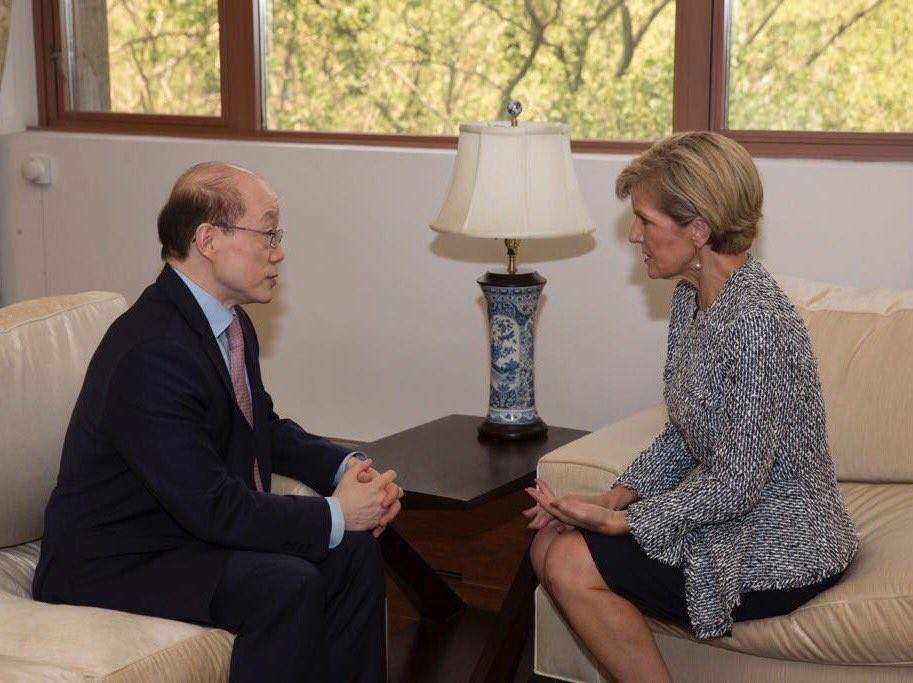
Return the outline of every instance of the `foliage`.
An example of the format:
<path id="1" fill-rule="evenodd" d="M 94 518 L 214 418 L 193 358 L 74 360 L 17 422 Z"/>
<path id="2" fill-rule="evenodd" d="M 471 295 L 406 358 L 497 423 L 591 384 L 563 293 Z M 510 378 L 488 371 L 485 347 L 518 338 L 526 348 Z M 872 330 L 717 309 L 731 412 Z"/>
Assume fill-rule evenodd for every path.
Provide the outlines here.
<path id="1" fill-rule="evenodd" d="M 640 139 L 659 136 L 671 130 L 671 111 L 674 4 L 669 0 L 478 0 L 326 0 L 304 4 L 293 0 L 273 0 L 267 18 L 270 40 L 267 52 L 267 117 L 270 127 L 288 129 L 344 130 L 401 133 L 454 134 L 462 121 L 505 117 L 504 104 L 513 97 L 524 102 L 524 119 L 568 121 L 575 137 Z"/>
<path id="2" fill-rule="evenodd" d="M 218 115 L 221 110 L 218 15 L 217 0 L 107 0 L 111 107 L 113 111 L 197 115 Z"/>
<path id="3" fill-rule="evenodd" d="M 844 0 L 840 2 L 804 2 L 797 0 L 737 0 L 733 5 L 731 24 L 729 127 L 739 129 L 873 131 L 913 131 L 913 7 L 909 0 Z"/>
<path id="4" fill-rule="evenodd" d="M 567 120 L 575 138 L 655 139 L 671 131 L 675 3 L 670 0 L 269 0 L 263 17 L 265 118 L 270 128 L 283 129 L 453 135 L 462 121 L 505 117 L 504 104 L 513 97 L 524 102 L 524 120 Z M 913 16 L 909 0 L 731 0 L 730 66 L 728 122 L 733 129 L 913 131 Z M 107 0 L 112 110 L 211 115 L 219 112 L 218 0 Z"/>

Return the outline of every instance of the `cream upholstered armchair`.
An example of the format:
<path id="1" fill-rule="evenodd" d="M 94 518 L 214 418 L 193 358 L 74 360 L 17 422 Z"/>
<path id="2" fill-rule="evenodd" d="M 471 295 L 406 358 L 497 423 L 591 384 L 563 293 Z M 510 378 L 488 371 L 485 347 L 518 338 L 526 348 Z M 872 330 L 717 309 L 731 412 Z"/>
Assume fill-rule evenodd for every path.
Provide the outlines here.
<path id="1" fill-rule="evenodd" d="M 913 680 L 913 291 L 855 289 L 778 277 L 808 326 L 818 362 L 826 409 L 829 440 L 838 475 L 840 491 L 855 522 L 861 543 L 858 555 L 839 584 L 787 616 L 735 624 L 731 636 L 700 643 L 684 630 L 656 620 L 650 620 L 661 650 L 676 682 L 741 681 L 861 682 Z M 630 461 L 658 435 L 667 417 L 662 405 L 641 412 L 546 455 L 539 463 L 539 475 L 559 493 L 594 493 L 605 490 Z M 536 594 L 535 673 L 564 680 L 593 682 L 607 680 L 559 615 L 541 586 Z"/>
<path id="2" fill-rule="evenodd" d="M 233 635 L 223 630 L 103 609 L 47 604 L 31 600 L 31 584 L 39 552 L 45 506 L 56 479 L 64 434 L 90 358 L 111 322 L 127 308 L 123 296 L 102 292 L 89 292 L 70 296 L 49 297 L 0 308 L 0 469 L 0 681 L 43 680 L 66 681 L 227 681 Z M 313 491 L 297 481 L 276 475 L 271 483 L 275 493 L 313 495 Z"/>

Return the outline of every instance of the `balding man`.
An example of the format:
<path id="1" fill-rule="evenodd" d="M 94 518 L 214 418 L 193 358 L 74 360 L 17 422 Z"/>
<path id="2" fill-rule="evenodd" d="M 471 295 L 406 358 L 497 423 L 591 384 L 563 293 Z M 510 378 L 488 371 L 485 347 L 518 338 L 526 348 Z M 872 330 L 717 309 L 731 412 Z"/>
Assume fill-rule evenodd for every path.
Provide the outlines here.
<path id="1" fill-rule="evenodd" d="M 279 418 L 262 383 L 255 330 L 240 304 L 272 300 L 283 255 L 277 198 L 262 179 L 243 169 L 218 162 L 193 166 L 179 178 L 157 221 L 165 265 L 156 282 L 112 325 L 92 359 L 66 435 L 58 481 L 47 507 L 45 537 L 33 587 L 34 597 L 49 602 L 96 606 L 217 626 L 237 633 L 231 660 L 232 681 L 378 681 L 383 675 L 384 610 L 382 564 L 376 537 L 398 512 L 402 493 L 391 470 L 380 475 L 363 456 L 308 433 L 291 420 Z M 273 471 L 305 482 L 325 497 L 280 496 L 269 493 Z"/>

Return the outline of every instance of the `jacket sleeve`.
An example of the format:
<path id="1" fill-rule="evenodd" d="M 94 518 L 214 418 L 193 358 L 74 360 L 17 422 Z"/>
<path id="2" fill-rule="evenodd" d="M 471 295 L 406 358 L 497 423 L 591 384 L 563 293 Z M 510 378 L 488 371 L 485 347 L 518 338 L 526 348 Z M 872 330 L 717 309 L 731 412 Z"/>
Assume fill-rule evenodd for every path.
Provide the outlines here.
<path id="1" fill-rule="evenodd" d="M 779 325 L 774 317 L 754 313 L 736 321 L 728 334 L 721 360 L 725 386 L 722 407 L 722 423 L 715 452 L 707 465 L 699 465 L 675 488 L 663 494 L 634 503 L 624 513 L 633 535 L 649 556 L 674 565 L 680 564 L 684 536 L 698 527 L 716 524 L 746 514 L 757 504 L 776 456 L 775 449 L 784 387 L 777 385 L 778 365 L 784 358 L 779 350 Z"/>
<path id="2" fill-rule="evenodd" d="M 291 554 L 317 561 L 326 557 L 331 524 L 329 505 L 324 498 L 271 495 L 250 490 L 240 479 L 230 476 L 216 450 L 207 414 L 209 407 L 202 370 L 188 351 L 175 343 L 151 342 L 133 349 L 121 359 L 112 374 L 106 401 L 103 425 L 128 466 L 144 483 L 159 502 L 188 533 L 206 542 L 237 548 Z"/>
<path id="3" fill-rule="evenodd" d="M 639 499 L 649 498 L 666 492 L 677 486 L 696 465 L 696 461 L 692 457 L 681 432 L 673 422 L 669 421 L 650 446 L 646 449 L 627 467 L 613 484 L 612 488 L 621 485 L 631 489 Z"/>
<path id="4" fill-rule="evenodd" d="M 266 393 L 267 408 L 272 442 L 272 467 L 275 472 L 298 480 L 308 485 L 323 496 L 330 496 L 334 489 L 334 477 L 340 465 L 347 455 L 355 450 L 334 443 L 322 437 L 310 434 L 291 419 L 279 417 L 274 411 L 271 397 Z"/>

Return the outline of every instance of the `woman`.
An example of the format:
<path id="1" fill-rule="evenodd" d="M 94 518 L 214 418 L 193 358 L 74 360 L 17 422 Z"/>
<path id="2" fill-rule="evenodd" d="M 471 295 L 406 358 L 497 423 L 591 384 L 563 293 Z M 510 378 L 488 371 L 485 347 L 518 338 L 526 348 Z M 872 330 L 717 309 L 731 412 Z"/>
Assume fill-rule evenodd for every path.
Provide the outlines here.
<path id="1" fill-rule="evenodd" d="M 615 185 L 619 199 L 632 198 L 634 219 L 628 240 L 641 248 L 649 278 L 681 278 L 673 293 L 663 393 L 670 418 L 663 430 L 602 496 L 555 496 L 544 481 L 528 491 L 537 504 L 525 512 L 537 534 L 531 551 L 534 570 L 562 613 L 604 669 L 620 681 L 671 680 L 644 615 L 670 620 L 692 630 L 701 639 L 729 633 L 733 622 L 786 614 L 838 581 L 859 546 L 853 524 L 840 498 L 826 439 L 824 408 L 813 350 L 801 318 L 765 268 L 748 254 L 761 214 L 763 191 L 758 173 L 747 151 L 728 138 L 709 132 L 677 134 L 655 144 L 622 171 Z"/>

